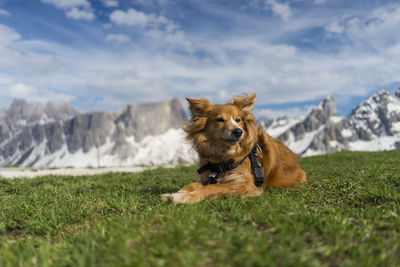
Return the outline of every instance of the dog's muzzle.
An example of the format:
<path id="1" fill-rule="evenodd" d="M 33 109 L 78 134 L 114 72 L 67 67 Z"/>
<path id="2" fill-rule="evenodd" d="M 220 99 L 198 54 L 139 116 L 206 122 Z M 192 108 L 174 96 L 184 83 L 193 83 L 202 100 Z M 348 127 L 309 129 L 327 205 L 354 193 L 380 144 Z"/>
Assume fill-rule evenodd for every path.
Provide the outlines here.
<path id="1" fill-rule="evenodd" d="M 241 138 L 241 137 L 243 133 L 243 132 L 240 128 L 236 128 L 232 130 L 232 134 L 231 132 L 233 138 L 237 139 Z"/>

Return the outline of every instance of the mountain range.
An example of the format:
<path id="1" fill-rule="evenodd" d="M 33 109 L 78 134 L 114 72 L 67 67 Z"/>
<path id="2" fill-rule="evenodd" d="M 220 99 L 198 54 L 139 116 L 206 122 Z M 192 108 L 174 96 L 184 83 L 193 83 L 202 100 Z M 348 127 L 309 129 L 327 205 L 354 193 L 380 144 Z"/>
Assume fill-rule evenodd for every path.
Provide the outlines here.
<path id="1" fill-rule="evenodd" d="M 93 167 L 147 165 L 171 165 L 196 162 L 197 158 L 190 145 L 184 141 L 184 134 L 181 128 L 186 119 L 186 110 L 178 97 L 161 103 L 129 104 L 122 112 L 94 112 L 83 114 L 68 104 L 64 103 L 31 104 L 23 100 L 14 100 L 9 109 L 0 109 L 0 166 L 15 164 L 20 166 L 47 167 Z M 344 150 L 387 150 L 400 148 L 400 89 L 393 95 L 383 89 L 360 104 L 346 117 L 337 117 L 336 98 L 329 96 L 324 99 L 304 117 L 282 117 L 274 119 L 259 118 L 258 122 L 263 129 L 286 144 L 296 153 L 302 156 L 309 156 Z"/>
<path id="2" fill-rule="evenodd" d="M 400 89 L 393 95 L 383 89 L 360 104 L 346 117 L 337 117 L 336 102 L 335 98 L 329 96 L 321 101 L 305 118 L 279 118 L 275 120 L 260 119 L 260 123 L 266 131 L 290 147 L 296 153 L 303 156 L 309 156 L 328 153 L 345 150 L 360 151 L 369 151 L 388 150 L 395 149 L 400 147 Z"/>
<path id="3" fill-rule="evenodd" d="M 19 166 L 50 167 L 81 167 L 153 165 L 175 164 L 194 161 L 195 157 L 187 144 L 183 144 L 183 138 L 180 128 L 186 119 L 185 110 L 180 99 L 175 98 L 170 101 L 144 104 L 130 104 L 121 112 L 96 112 L 81 114 L 67 104 L 54 105 L 49 103 L 44 107 L 39 104 L 31 104 L 23 100 L 14 100 L 9 110 L 2 110 L 0 114 L 0 166 L 15 164 Z"/>

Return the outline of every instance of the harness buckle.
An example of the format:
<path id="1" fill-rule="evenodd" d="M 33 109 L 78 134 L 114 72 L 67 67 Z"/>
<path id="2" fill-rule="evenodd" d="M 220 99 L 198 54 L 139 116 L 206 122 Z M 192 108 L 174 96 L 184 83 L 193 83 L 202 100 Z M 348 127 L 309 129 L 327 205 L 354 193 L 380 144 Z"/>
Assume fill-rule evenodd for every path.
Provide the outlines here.
<path id="1" fill-rule="evenodd" d="M 210 172 L 208 176 L 210 178 L 216 178 L 218 175 L 218 173 L 216 172 Z"/>
<path id="2" fill-rule="evenodd" d="M 219 173 L 215 172 L 210 172 L 208 176 L 210 179 L 210 184 L 216 184 L 217 182 L 217 180 Z"/>

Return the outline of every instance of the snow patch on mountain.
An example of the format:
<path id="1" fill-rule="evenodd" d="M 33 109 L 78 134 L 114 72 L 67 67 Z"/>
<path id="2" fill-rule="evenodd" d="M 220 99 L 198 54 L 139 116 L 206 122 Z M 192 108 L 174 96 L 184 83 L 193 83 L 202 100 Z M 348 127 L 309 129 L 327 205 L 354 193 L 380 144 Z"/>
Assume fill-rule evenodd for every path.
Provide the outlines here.
<path id="1" fill-rule="evenodd" d="M 296 124 L 302 121 L 304 118 L 303 116 L 299 117 L 294 117 L 282 116 L 284 117 L 279 117 L 275 119 L 267 119 L 263 117 L 258 120 L 259 125 L 270 135 L 273 137 L 277 137 L 290 128 Z"/>
<path id="2" fill-rule="evenodd" d="M 377 137 L 370 141 L 367 141 L 359 140 L 349 143 L 348 148 L 346 149 L 353 151 L 375 151 L 390 150 L 395 149 L 397 148 L 395 144 L 396 142 L 400 140 L 400 134 L 393 136 L 383 136 Z"/>
<path id="3" fill-rule="evenodd" d="M 392 130 L 398 132 L 400 132 L 400 121 L 398 122 L 396 122 L 392 124 Z"/>
<path id="4" fill-rule="evenodd" d="M 35 167 L 45 166 L 52 167 L 67 167 L 72 166 L 81 168 L 86 167 L 106 167 L 121 166 L 125 167 L 134 166 L 173 165 L 188 163 L 194 163 L 197 159 L 197 154 L 192 150 L 191 146 L 184 141 L 184 132 L 180 129 L 170 129 L 163 134 L 155 136 L 148 136 L 139 142 L 135 141 L 133 136 L 127 138 L 127 140 L 137 152 L 126 158 L 120 158 L 118 154 L 112 153 L 115 144 L 109 138 L 104 145 L 97 148 L 92 148 L 87 152 L 83 152 L 83 149 L 70 153 L 65 143 L 61 149 L 51 154 L 43 155 L 43 149 L 38 148 L 39 155 L 34 155 L 41 158 L 32 165 Z"/>
<path id="5" fill-rule="evenodd" d="M 60 149 L 52 153 L 46 153 L 46 146 L 47 140 L 45 139 L 37 146 L 32 149 L 32 153 L 27 157 L 21 165 L 23 167 L 31 166 L 39 168 L 44 166 L 49 167 L 74 167 L 78 168 L 93 167 L 114 167 L 119 166 L 123 167 L 138 166 L 173 165 L 196 162 L 198 159 L 197 155 L 189 144 L 184 141 L 185 133 L 180 129 L 171 129 L 163 134 L 155 136 L 148 136 L 139 142 L 135 141 L 133 136 L 127 138 L 129 143 L 133 146 L 136 152 L 127 158 L 121 158 L 119 155 L 112 152 L 115 145 L 109 138 L 105 144 L 97 148 L 93 148 L 85 153 L 82 148 L 72 153 L 68 149 L 67 145 L 64 143 Z M 20 153 L 14 155 L 16 159 L 22 156 Z"/>
<path id="6" fill-rule="evenodd" d="M 330 118 L 329 116 L 330 123 L 336 123 L 340 122 L 343 118 L 344 117 L 336 116 L 331 116 Z"/>
<path id="7" fill-rule="evenodd" d="M 285 143 L 294 153 L 298 154 L 302 154 L 309 146 L 316 135 L 321 132 L 324 128 L 324 126 L 320 126 L 318 129 L 310 132 L 305 133 L 302 137 L 296 140 L 296 137 L 291 133 L 290 137 Z"/>

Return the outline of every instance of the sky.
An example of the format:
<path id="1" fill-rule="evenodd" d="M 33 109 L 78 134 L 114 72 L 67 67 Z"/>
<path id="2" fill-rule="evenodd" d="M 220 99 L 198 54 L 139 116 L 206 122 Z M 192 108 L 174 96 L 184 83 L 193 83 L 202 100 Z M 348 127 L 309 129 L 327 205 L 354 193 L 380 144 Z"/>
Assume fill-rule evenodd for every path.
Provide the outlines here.
<path id="1" fill-rule="evenodd" d="M 8 108 L 14 98 L 24 98 L 30 102 L 45 102 L 50 101 L 69 102 L 83 112 L 96 110 L 113 111 L 122 110 L 128 103 L 142 103 L 168 100 L 174 97 L 205 97 L 216 103 L 226 102 L 234 95 L 257 93 L 256 113 L 270 117 L 285 115 L 303 115 L 328 94 L 337 98 L 339 116 L 345 116 L 360 102 L 382 88 L 392 92 L 400 86 L 400 2 L 379 0 L 214 0 L 0 0 L 0 107 Z"/>

